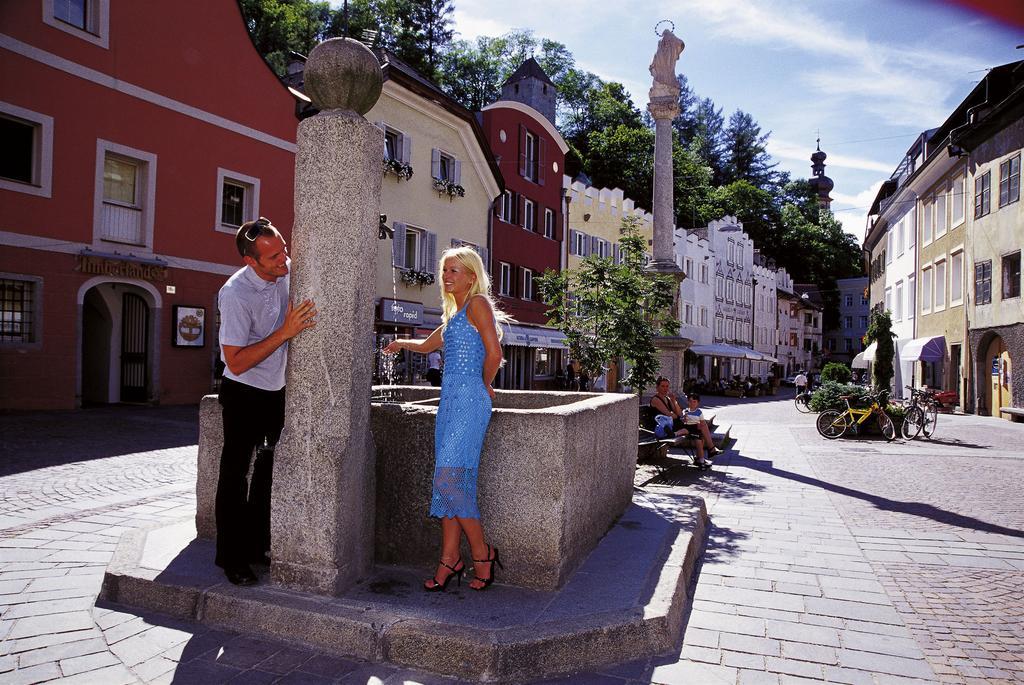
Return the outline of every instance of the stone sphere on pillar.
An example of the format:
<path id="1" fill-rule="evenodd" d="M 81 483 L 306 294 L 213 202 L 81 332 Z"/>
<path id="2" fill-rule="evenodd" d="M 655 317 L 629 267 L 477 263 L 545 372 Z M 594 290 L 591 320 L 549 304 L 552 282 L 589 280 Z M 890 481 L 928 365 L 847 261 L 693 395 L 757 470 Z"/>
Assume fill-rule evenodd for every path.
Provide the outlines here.
<path id="1" fill-rule="evenodd" d="M 363 44 L 350 38 L 331 38 L 317 45 L 308 55 L 304 71 L 304 89 L 318 110 L 350 110 L 362 115 L 371 109 L 380 97 L 383 83 L 383 75 L 379 62 L 373 53 Z"/>

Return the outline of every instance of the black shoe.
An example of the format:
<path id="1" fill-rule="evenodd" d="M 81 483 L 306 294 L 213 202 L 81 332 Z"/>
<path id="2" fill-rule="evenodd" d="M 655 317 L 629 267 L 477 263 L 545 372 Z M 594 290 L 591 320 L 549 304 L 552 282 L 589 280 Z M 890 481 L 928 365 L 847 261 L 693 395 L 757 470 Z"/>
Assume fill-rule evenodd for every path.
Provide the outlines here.
<path id="1" fill-rule="evenodd" d="M 474 580 L 480 581 L 482 585 L 478 587 L 469 586 L 478 591 L 486 590 L 494 581 L 496 573 L 495 564 L 499 568 L 504 568 L 499 556 L 499 552 L 497 548 L 493 548 L 488 544 L 488 559 L 480 560 L 474 559 L 474 564 L 489 564 L 491 573 L 489 578 L 481 578 L 477 575 L 475 565 L 474 568 Z"/>
<path id="2" fill-rule="evenodd" d="M 439 564 L 450 571 L 445 577 L 443 581 L 438 581 L 436 575 L 425 582 L 423 587 L 425 591 L 432 592 L 444 592 L 451 579 L 456 578 L 458 584 L 461 588 L 461 577 L 465 566 L 460 557 L 454 566 L 446 564 L 442 559 Z"/>
<path id="3" fill-rule="evenodd" d="M 702 471 L 711 469 L 712 467 L 711 461 L 705 460 L 694 463 Z"/>
<path id="4" fill-rule="evenodd" d="M 255 585 L 258 580 L 256 576 L 248 565 L 244 564 L 228 566 L 224 568 L 224 572 L 229 582 L 235 585 L 244 586 L 248 586 Z"/>

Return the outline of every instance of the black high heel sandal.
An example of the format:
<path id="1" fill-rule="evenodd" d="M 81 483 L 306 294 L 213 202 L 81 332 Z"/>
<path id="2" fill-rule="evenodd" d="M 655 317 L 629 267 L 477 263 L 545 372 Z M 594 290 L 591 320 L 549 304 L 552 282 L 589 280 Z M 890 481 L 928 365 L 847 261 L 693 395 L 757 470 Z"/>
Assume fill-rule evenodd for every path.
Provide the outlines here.
<path id="1" fill-rule="evenodd" d="M 430 592 L 439 592 L 444 591 L 449 583 L 453 578 L 457 578 L 457 583 L 461 588 L 461 577 L 465 567 L 460 558 L 454 566 L 450 566 L 442 560 L 438 563 L 451 571 L 446 577 L 443 582 L 437 582 L 436 575 L 427 581 L 433 583 L 433 585 L 424 585 L 424 590 Z"/>
<path id="2" fill-rule="evenodd" d="M 490 577 L 485 579 L 481 578 L 477 575 L 473 576 L 475 580 L 479 580 L 484 585 L 471 588 L 477 591 L 482 591 L 488 588 L 494 582 L 496 573 L 495 565 L 503 570 L 503 565 L 500 560 L 499 552 L 498 548 L 493 548 L 488 544 L 488 559 L 482 560 L 473 559 L 474 564 L 483 563 L 487 563 L 491 564 L 491 572 Z M 474 572 L 477 570 L 474 567 Z M 493 556 L 491 553 L 493 550 Z"/>

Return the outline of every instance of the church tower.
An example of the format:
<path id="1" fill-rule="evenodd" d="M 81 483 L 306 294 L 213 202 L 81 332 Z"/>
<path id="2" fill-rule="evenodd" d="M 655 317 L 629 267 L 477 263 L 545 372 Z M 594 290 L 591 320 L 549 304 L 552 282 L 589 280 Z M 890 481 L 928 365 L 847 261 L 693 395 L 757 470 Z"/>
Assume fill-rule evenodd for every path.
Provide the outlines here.
<path id="1" fill-rule="evenodd" d="M 810 157 L 812 164 L 812 176 L 809 181 L 817 196 L 819 208 L 829 210 L 832 199 L 829 194 L 834 187 L 834 182 L 829 177 L 825 175 L 825 160 L 827 156 L 820 148 L 820 136 L 817 140 L 817 149 Z"/>
<path id="2" fill-rule="evenodd" d="M 524 62 L 517 69 L 502 85 L 501 99 L 519 102 L 529 106 L 538 111 L 554 125 L 556 108 L 556 87 L 535 59 L 531 57 Z"/>

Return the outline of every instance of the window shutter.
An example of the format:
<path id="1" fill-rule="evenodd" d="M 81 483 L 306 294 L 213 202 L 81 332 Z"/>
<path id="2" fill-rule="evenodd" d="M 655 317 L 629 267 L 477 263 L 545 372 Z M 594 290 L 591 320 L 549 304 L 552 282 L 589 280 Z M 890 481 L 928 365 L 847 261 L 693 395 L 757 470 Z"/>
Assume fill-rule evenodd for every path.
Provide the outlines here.
<path id="1" fill-rule="evenodd" d="M 557 241 L 563 241 L 563 227 L 562 218 L 558 211 L 554 211 L 554 239 Z"/>
<path id="2" fill-rule="evenodd" d="M 590 236 L 590 248 L 588 254 L 599 254 L 599 247 L 600 239 L 595 236 Z"/>
<path id="3" fill-rule="evenodd" d="M 440 178 L 440 151 L 434 147 L 431 152 L 431 174 L 432 178 Z"/>
<path id="4" fill-rule="evenodd" d="M 546 140 L 538 136 L 537 140 L 538 148 L 538 167 L 537 180 L 538 184 L 542 186 L 545 184 L 546 166 Z"/>
<path id="5" fill-rule="evenodd" d="M 488 250 L 484 247 L 476 246 L 475 248 L 481 257 L 486 271 L 490 272 Z"/>
<path id="6" fill-rule="evenodd" d="M 575 255 L 576 241 L 575 236 L 577 232 L 575 229 L 569 229 L 569 247 L 568 254 Z"/>
<path id="7" fill-rule="evenodd" d="M 454 160 L 454 177 L 452 180 L 456 185 L 461 185 L 461 160 Z"/>
<path id="8" fill-rule="evenodd" d="M 402 157 L 401 162 L 411 165 L 412 155 L 412 140 L 411 136 L 403 134 L 401 143 L 402 147 Z"/>
<path id="9" fill-rule="evenodd" d="M 614 244 L 612 250 L 613 260 L 615 264 L 619 264 L 620 254 L 620 249 L 618 244 Z"/>
<path id="10" fill-rule="evenodd" d="M 526 178 L 527 172 L 526 147 L 526 127 L 519 123 L 519 175 Z"/>
<path id="11" fill-rule="evenodd" d="M 436 247 L 437 237 L 436 233 L 425 231 L 424 235 L 422 259 L 423 263 L 419 270 L 429 273 L 435 274 L 437 270 L 437 260 Z"/>
<path id="12" fill-rule="evenodd" d="M 394 232 L 392 244 L 392 249 L 393 267 L 404 268 L 404 256 L 406 225 L 397 221 L 393 223 Z"/>
<path id="13" fill-rule="evenodd" d="M 504 195 L 499 195 L 497 199 L 493 202 L 493 208 L 495 217 L 500 218 L 502 217 L 501 211 L 503 203 Z"/>

